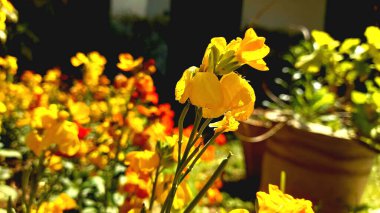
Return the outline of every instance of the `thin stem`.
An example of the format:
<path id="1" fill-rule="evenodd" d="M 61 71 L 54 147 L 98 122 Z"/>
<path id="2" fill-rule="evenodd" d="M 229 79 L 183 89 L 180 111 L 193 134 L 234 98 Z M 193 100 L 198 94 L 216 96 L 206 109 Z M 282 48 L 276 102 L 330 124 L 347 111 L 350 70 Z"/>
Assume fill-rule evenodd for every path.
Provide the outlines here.
<path id="1" fill-rule="evenodd" d="M 190 102 L 187 102 L 187 103 L 183 109 L 180 116 L 178 124 L 179 133 L 178 146 L 178 162 L 180 162 L 181 158 L 182 139 L 183 135 L 183 126 L 184 120 L 190 107 Z"/>
<path id="2" fill-rule="evenodd" d="M 155 199 L 155 197 L 157 182 L 160 171 L 161 163 L 161 158 L 160 156 L 159 165 L 157 167 L 155 176 L 152 189 L 152 194 L 150 199 L 149 210 L 150 211 L 152 210 L 154 201 Z"/>
<path id="3" fill-rule="evenodd" d="M 207 149 L 210 144 L 221 134 L 224 132 L 218 132 L 214 134 L 208 141 L 197 155 L 192 162 L 192 163 L 188 168 L 185 173 L 181 176 L 180 181 L 181 183 L 184 178 L 185 178 L 187 174 L 191 172 L 196 163 L 203 154 Z"/>
<path id="4" fill-rule="evenodd" d="M 223 171 L 228 162 L 228 161 L 232 155 L 231 151 L 226 158 L 222 160 L 222 161 L 212 175 L 204 186 L 196 196 L 190 203 L 184 211 L 184 213 L 190 213 L 196 205 L 204 195 L 207 191 L 213 184 Z"/>

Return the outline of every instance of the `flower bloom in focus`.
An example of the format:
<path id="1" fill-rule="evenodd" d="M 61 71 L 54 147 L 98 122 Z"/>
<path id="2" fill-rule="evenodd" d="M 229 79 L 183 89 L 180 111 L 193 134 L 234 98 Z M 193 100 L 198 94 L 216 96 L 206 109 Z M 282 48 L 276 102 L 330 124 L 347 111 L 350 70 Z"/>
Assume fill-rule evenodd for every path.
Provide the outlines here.
<path id="1" fill-rule="evenodd" d="M 312 202 L 308 200 L 302 199 L 298 199 L 294 198 L 290 195 L 284 193 L 275 185 L 269 184 L 269 194 L 261 191 L 256 193 L 257 197 L 259 206 L 259 213 L 271 213 L 275 212 L 282 213 L 312 213 L 314 212 L 312 208 Z"/>

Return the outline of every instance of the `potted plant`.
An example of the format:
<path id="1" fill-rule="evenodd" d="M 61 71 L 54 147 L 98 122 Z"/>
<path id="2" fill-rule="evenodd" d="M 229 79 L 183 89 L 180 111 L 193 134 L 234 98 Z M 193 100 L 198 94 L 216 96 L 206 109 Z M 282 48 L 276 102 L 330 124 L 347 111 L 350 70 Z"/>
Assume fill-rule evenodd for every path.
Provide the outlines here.
<path id="1" fill-rule="evenodd" d="M 270 100 L 263 103 L 268 109 L 263 113 L 265 118 L 275 123 L 276 129 L 266 128 L 272 133 L 260 139 L 268 138 L 263 159 L 261 174 L 261 189 L 265 188 L 269 183 L 279 184 L 281 171 L 285 171 L 287 177 L 286 184 L 286 191 L 294 195 L 308 198 L 321 207 L 319 212 L 347 212 L 352 208 L 360 204 L 360 199 L 367 181 L 374 158 L 380 149 L 380 56 L 380 29 L 370 25 L 364 32 L 365 42 L 358 38 L 349 38 L 341 42 L 332 38 L 327 32 L 312 30 L 310 39 L 303 39 L 299 44 L 292 46 L 283 58 L 290 64 L 282 70 L 289 78 L 278 78 L 274 81 L 285 89 L 283 94 L 275 95 L 267 90 Z"/>

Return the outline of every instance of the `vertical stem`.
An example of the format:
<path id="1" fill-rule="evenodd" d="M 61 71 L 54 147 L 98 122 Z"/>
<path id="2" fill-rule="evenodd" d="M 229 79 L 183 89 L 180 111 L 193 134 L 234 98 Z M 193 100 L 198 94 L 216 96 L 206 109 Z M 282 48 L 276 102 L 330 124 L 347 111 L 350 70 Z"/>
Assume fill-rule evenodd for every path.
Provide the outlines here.
<path id="1" fill-rule="evenodd" d="M 153 207 L 153 205 L 155 198 L 156 189 L 158 177 L 160 172 L 161 162 L 161 158 L 160 156 L 159 164 L 156 170 L 156 172 L 153 184 L 152 193 L 150 200 L 149 209 L 149 211 L 151 211 Z"/>

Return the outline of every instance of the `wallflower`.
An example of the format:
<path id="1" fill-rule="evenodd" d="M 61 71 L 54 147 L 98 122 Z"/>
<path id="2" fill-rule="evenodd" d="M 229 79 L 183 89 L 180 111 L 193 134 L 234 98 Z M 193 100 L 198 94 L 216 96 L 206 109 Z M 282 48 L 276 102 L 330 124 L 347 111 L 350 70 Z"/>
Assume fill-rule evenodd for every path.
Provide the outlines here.
<path id="1" fill-rule="evenodd" d="M 75 123 L 68 121 L 63 121 L 61 122 L 57 122 L 47 129 L 45 131 L 43 138 L 44 143 L 49 144 L 57 144 L 58 146 L 58 150 L 62 153 L 66 155 L 71 156 L 75 155 L 79 150 L 80 148 L 80 144 L 78 136 L 78 127 Z"/>
<path id="2" fill-rule="evenodd" d="M 284 193 L 275 185 L 269 184 L 269 194 L 262 192 L 257 192 L 257 197 L 259 205 L 259 213 L 271 213 L 275 212 L 282 213 L 313 213 L 312 205 L 311 201 L 303 199 L 298 199 L 294 198 L 290 195 Z"/>
<path id="3" fill-rule="evenodd" d="M 129 166 L 129 168 L 133 170 L 134 171 L 151 172 L 157 168 L 159 161 L 159 157 L 157 153 L 152 151 L 145 150 L 143 151 L 132 151 L 127 154 L 125 160 L 125 164 Z"/>
<path id="4" fill-rule="evenodd" d="M 83 102 L 72 102 L 70 103 L 69 104 L 69 109 L 72 117 L 74 121 L 79 123 L 80 124 L 85 124 L 89 122 L 90 120 L 90 108 L 88 105 Z"/>
<path id="5" fill-rule="evenodd" d="M 223 76 L 220 81 L 223 97 L 223 103 L 215 108 L 204 108 L 203 113 L 203 117 L 210 118 L 214 118 L 218 117 L 227 111 L 231 111 L 232 115 L 239 121 L 245 121 L 252 113 L 254 108 L 254 104 L 256 99 L 255 94 L 253 89 L 247 81 L 239 75 L 234 72 L 228 74 Z"/>
<path id="6" fill-rule="evenodd" d="M 39 135 L 37 131 L 33 130 L 35 131 L 28 132 L 30 133 L 26 136 L 25 142 L 28 147 L 33 151 L 36 156 L 39 156 L 42 152 L 44 150 L 49 147 L 50 144 L 47 144 L 46 141 L 42 141 L 42 136 Z"/>
<path id="7" fill-rule="evenodd" d="M 34 213 L 62 213 L 66 211 L 64 210 L 71 210 L 77 208 L 77 204 L 76 204 L 75 200 L 70 197 L 65 193 L 62 193 L 52 201 L 50 202 L 43 202 L 38 209 L 34 208 L 33 208 L 31 212 Z"/>
<path id="8" fill-rule="evenodd" d="M 265 71 L 269 69 L 263 59 L 269 53 L 270 49 L 265 43 L 265 37 L 258 37 L 254 30 L 250 28 L 246 30 L 244 38 L 241 40 L 236 38 L 236 44 L 235 44 L 233 40 L 229 47 L 233 50 L 233 46 L 238 44 L 238 48 L 236 52 L 236 56 L 238 61 L 243 64 L 247 64 L 253 68 L 261 71 Z"/>
<path id="9" fill-rule="evenodd" d="M 126 72 L 132 71 L 142 64 L 143 60 L 143 57 L 140 57 L 135 60 L 133 56 L 131 54 L 127 53 L 122 53 L 120 54 L 119 55 L 119 62 L 117 65 L 118 68 Z"/>

